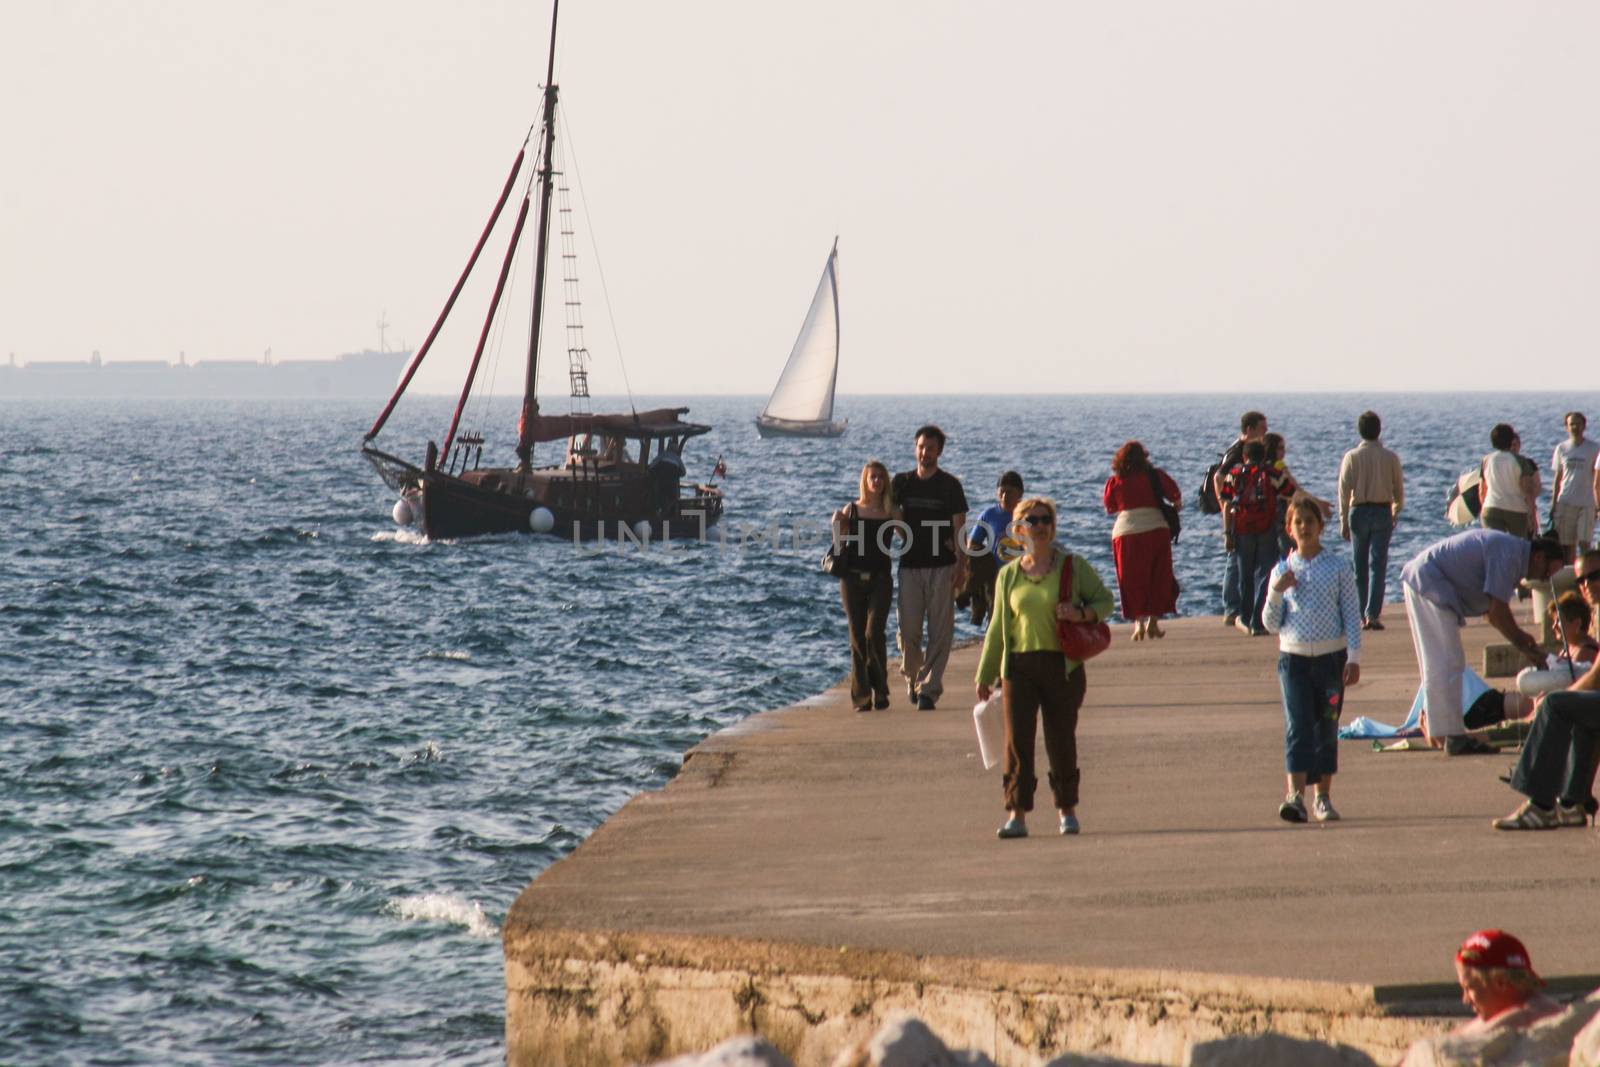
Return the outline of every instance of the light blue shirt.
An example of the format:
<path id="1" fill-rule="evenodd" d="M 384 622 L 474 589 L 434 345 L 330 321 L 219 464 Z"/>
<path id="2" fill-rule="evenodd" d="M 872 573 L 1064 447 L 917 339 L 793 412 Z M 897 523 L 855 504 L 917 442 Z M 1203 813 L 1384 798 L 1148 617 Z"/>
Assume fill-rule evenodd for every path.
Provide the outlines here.
<path id="1" fill-rule="evenodd" d="M 1510 603 L 1520 582 L 1526 576 L 1531 544 L 1527 539 L 1502 532 L 1480 528 L 1454 535 L 1430 546 L 1403 567 L 1400 580 L 1425 599 L 1453 612 L 1463 620 L 1486 614 L 1494 600 Z"/>
<path id="2" fill-rule="evenodd" d="M 1359 663 L 1362 619 L 1354 573 L 1348 560 L 1325 547 L 1309 561 L 1295 551 L 1274 567 L 1268 587 L 1269 591 L 1261 620 L 1268 631 L 1280 635 L 1280 651 L 1300 655 L 1324 655 L 1343 650 L 1348 651 L 1348 663 Z M 1278 592 L 1272 587 L 1288 569 L 1294 572 L 1297 583 L 1286 592 Z"/>

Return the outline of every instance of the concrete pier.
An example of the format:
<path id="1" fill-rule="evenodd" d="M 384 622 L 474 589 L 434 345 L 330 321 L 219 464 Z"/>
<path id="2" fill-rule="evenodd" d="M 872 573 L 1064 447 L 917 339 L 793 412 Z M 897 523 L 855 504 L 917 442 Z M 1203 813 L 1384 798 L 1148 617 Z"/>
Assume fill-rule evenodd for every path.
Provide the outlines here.
<path id="1" fill-rule="evenodd" d="M 1501 925 L 1527 942 L 1537 968 L 1560 989 L 1600 986 L 1600 839 L 1589 829 L 1513 834 L 1488 827 L 1520 801 L 1501 781 L 1511 757 L 1372 752 L 1368 742 L 1344 742 L 1333 796 L 1344 821 L 1296 826 L 1281 822 L 1282 722 L 1273 639 L 1247 637 L 1209 618 L 1172 622 L 1166 640 L 1132 644 L 1121 626 L 1114 647 L 1088 666 L 1088 697 L 1079 723 L 1083 835 L 1058 837 L 1047 784 L 1041 783 L 1029 840 L 1000 842 L 1001 774 L 981 769 L 971 716 L 975 647 L 954 654 L 940 710 L 917 713 L 898 686 L 890 711 L 856 714 L 839 687 L 798 707 L 759 714 L 697 745 L 667 788 L 639 796 L 523 891 L 504 922 L 508 1060 L 516 1065 L 632 1064 L 705 1048 L 735 1033 L 760 1031 L 803 1066 L 821 1064 L 899 1009 L 915 1011 L 953 1047 L 981 1048 L 1002 1064 L 1035 1064 L 1067 1049 L 1178 1064 L 1188 1041 L 1264 1031 L 1350 1043 L 1389 1063 L 1416 1037 L 1446 1029 L 1460 1009 L 1450 958 L 1470 930 Z M 1417 687 L 1416 666 L 1403 612 L 1393 610 L 1384 633 L 1367 633 L 1362 682 L 1348 692 L 1346 715 L 1401 722 Z M 1464 631 L 1472 663 L 1494 633 L 1478 622 Z"/>

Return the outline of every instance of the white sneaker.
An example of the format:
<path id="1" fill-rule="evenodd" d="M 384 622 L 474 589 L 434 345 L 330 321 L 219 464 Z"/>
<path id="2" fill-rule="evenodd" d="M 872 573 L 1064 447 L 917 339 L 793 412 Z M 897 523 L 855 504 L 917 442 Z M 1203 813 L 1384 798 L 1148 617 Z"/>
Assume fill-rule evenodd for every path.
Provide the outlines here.
<path id="1" fill-rule="evenodd" d="M 1297 823 L 1304 823 L 1307 817 L 1304 803 L 1300 793 L 1289 793 L 1278 809 L 1279 817 L 1286 822 Z"/>
<path id="2" fill-rule="evenodd" d="M 1314 800 L 1313 809 L 1313 815 L 1318 822 L 1339 821 L 1342 816 L 1333 807 L 1327 797 L 1323 795 L 1317 795 Z"/>

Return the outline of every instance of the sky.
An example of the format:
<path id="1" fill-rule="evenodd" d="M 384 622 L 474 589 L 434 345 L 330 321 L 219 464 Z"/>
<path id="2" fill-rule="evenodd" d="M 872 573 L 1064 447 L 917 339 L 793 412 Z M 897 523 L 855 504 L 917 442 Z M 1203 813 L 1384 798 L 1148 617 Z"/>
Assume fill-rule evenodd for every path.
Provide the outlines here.
<path id="1" fill-rule="evenodd" d="M 565 0 L 557 49 L 562 167 L 573 181 L 582 313 L 594 392 L 766 394 L 778 377 L 837 234 L 841 299 L 840 393 L 1095 392 L 1549 387 L 1597 351 L 1596 283 L 1600 273 L 1599 7 L 1589 2 L 1075 2 L 1059 0 L 755 3 L 744 0 Z M 378 345 L 380 314 L 391 346 L 421 344 L 463 266 L 538 110 L 549 36 L 549 2 L 381 0 L 143 0 L 135 4 L 0 0 L 0 359 L 75 359 L 321 357 Z M 454 392 L 474 348 L 513 208 L 418 376 L 419 388 Z M 516 314 L 491 334 L 486 369 L 497 386 L 519 381 L 532 271 L 518 267 L 508 293 Z M 560 331 L 540 376 L 545 395 L 567 392 Z"/>

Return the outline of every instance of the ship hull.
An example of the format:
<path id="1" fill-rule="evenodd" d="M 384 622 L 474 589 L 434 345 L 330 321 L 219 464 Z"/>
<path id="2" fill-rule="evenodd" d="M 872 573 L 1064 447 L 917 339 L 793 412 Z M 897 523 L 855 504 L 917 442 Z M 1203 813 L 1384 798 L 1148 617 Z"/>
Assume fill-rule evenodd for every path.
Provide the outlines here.
<path id="1" fill-rule="evenodd" d="M 444 540 L 508 533 L 539 533 L 580 540 L 620 537 L 657 540 L 701 537 L 723 517 L 723 496 L 716 486 L 680 484 L 640 468 L 598 469 L 580 466 L 520 470 L 509 468 L 477 469 L 457 474 L 420 468 L 368 447 L 367 456 L 410 508 L 414 522 L 429 539 Z"/>

